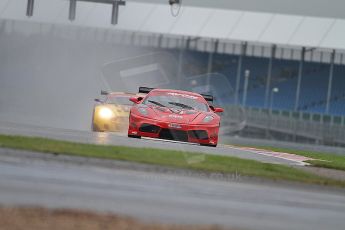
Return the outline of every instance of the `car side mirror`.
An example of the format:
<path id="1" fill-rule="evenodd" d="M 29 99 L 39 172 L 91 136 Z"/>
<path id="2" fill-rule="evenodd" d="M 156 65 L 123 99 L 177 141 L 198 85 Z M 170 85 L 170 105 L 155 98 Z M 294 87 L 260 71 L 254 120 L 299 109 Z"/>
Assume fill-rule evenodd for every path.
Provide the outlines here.
<path id="1" fill-rule="evenodd" d="M 215 108 L 214 109 L 215 114 L 216 113 L 220 113 L 224 112 L 224 109 L 219 107 Z"/>
<path id="2" fill-rule="evenodd" d="M 136 104 L 137 104 L 143 99 L 140 97 L 136 98 L 138 97 L 132 97 L 128 99 L 130 100 L 130 101 Z"/>
<path id="3" fill-rule="evenodd" d="M 104 103 L 99 99 L 94 99 L 94 101 L 100 103 Z"/>

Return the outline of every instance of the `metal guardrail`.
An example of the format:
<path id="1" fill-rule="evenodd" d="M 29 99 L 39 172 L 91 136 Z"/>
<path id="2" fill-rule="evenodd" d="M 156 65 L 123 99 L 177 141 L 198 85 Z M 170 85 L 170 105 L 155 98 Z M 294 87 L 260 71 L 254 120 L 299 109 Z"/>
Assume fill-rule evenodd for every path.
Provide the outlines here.
<path id="1" fill-rule="evenodd" d="M 236 120 L 241 119 L 237 116 L 245 116 L 246 124 L 248 126 L 269 130 L 276 131 L 292 135 L 310 138 L 324 142 L 330 142 L 345 143 L 345 130 L 344 117 L 332 116 L 323 116 L 319 114 L 309 114 L 302 112 L 294 112 L 274 110 L 272 111 L 265 109 L 249 108 L 251 107 L 244 108 L 245 113 L 239 113 L 238 107 L 226 107 L 227 114 L 231 114 L 232 119 Z"/>

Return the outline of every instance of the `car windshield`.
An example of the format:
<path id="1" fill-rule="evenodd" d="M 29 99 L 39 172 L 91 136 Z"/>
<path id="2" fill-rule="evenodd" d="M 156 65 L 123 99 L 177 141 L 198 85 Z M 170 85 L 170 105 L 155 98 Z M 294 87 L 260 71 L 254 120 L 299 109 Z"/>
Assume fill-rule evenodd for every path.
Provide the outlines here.
<path id="1" fill-rule="evenodd" d="M 130 97 L 128 96 L 109 96 L 106 101 L 107 104 L 125 105 L 131 105 L 134 104 L 130 101 L 129 100 Z"/>
<path id="2" fill-rule="evenodd" d="M 206 112 L 209 111 L 207 104 L 206 104 L 195 99 L 180 96 L 164 95 L 153 95 L 155 96 L 150 96 L 146 98 L 143 104 L 164 107 L 179 109 L 192 110 L 202 111 Z"/>

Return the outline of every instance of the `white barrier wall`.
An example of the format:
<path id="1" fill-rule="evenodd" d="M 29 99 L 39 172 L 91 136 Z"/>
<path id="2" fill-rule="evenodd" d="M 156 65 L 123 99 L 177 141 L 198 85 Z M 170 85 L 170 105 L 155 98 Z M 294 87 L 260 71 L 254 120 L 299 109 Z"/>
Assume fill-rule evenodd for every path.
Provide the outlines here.
<path id="1" fill-rule="evenodd" d="M 27 0 L 1 0 L 0 5 L 0 18 L 16 20 L 28 20 L 39 22 L 66 24 L 104 28 L 111 30 L 123 30 L 137 32 L 145 32 L 185 36 L 253 42 L 282 45 L 311 47 L 331 49 L 345 49 L 345 19 L 335 12 L 334 16 L 324 13 L 328 7 L 345 6 L 337 0 L 333 3 L 326 3 L 322 0 L 313 1 L 313 7 L 309 7 L 318 12 L 314 14 L 302 14 L 291 8 L 298 8 L 289 1 L 285 1 L 290 7 L 286 12 L 269 10 L 270 6 L 278 6 L 277 1 L 267 0 L 262 3 L 262 8 L 267 7 L 267 11 L 260 10 L 257 3 L 244 7 L 238 6 L 231 9 L 231 3 L 222 3 L 228 7 L 220 8 L 214 7 L 218 4 L 207 3 L 211 7 L 200 7 L 196 4 L 188 4 L 188 0 L 177 17 L 172 16 L 168 4 L 157 4 L 157 1 L 127 1 L 127 6 L 120 6 L 118 26 L 111 25 L 111 5 L 98 4 L 91 2 L 77 2 L 76 20 L 72 22 L 68 21 L 69 1 L 61 0 L 35 0 L 34 14 L 29 20 L 26 15 Z M 204 1 L 199 5 L 207 6 Z M 295 5 L 300 5 L 299 1 Z M 305 3 L 303 6 L 309 5 Z"/>

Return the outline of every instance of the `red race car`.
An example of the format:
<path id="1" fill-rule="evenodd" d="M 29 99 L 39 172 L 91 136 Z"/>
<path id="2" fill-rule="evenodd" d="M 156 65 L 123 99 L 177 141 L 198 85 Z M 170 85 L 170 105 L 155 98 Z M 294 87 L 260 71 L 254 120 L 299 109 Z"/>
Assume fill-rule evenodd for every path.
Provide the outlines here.
<path id="1" fill-rule="evenodd" d="M 144 87 L 139 87 L 139 93 L 146 93 L 146 97 L 131 97 L 130 100 L 136 104 L 130 110 L 129 122 L 128 137 L 135 138 L 147 137 L 187 142 L 198 143 L 202 145 L 216 147 L 218 142 L 218 135 L 220 124 L 220 116 L 215 113 L 223 113 L 223 108 L 215 108 L 207 102 L 213 102 L 213 97 L 209 95 L 203 95 L 191 92 L 177 90 L 163 89 L 156 89 Z"/>

